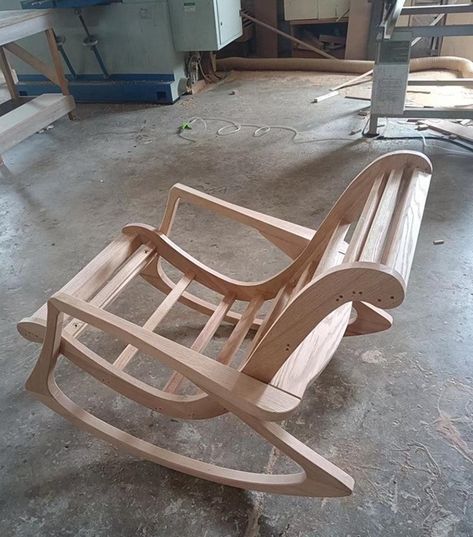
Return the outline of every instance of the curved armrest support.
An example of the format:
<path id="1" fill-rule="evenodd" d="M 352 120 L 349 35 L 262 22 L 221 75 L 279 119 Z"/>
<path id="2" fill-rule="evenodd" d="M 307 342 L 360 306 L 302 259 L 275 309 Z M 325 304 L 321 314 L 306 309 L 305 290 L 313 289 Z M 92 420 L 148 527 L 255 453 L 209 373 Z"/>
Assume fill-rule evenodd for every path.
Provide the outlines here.
<path id="1" fill-rule="evenodd" d="M 271 421 L 284 419 L 298 407 L 300 399 L 250 377 L 212 359 L 110 313 L 67 294 L 57 293 L 48 302 L 48 316 L 50 307 L 54 318 L 58 319 L 58 312 L 72 316 L 118 338 L 122 341 L 157 359 L 168 367 L 180 373 L 224 406 L 228 403 L 259 419 Z M 57 332 L 60 342 L 60 328 Z M 60 344 L 56 343 L 54 347 L 58 349 Z"/>
<path id="2" fill-rule="evenodd" d="M 259 295 L 266 299 L 274 298 L 279 289 L 278 282 L 273 284 L 270 280 L 262 282 L 244 282 L 230 278 L 209 267 L 186 252 L 176 244 L 166 235 L 145 224 L 129 224 L 122 229 L 125 234 L 140 236 L 144 242 L 148 242 L 154 245 L 159 256 L 163 258 L 180 271 L 186 274 L 192 274 L 194 280 L 223 295 L 232 294 L 236 299 L 248 301 Z"/>
<path id="3" fill-rule="evenodd" d="M 267 239 L 292 258 L 297 257 L 314 236 L 315 231 L 305 227 L 221 200 L 216 197 L 209 195 L 187 186 L 177 183 L 170 189 L 164 216 L 159 229 L 163 233 L 169 236 L 178 206 L 179 201 L 184 201 L 234 220 L 257 230 Z"/>

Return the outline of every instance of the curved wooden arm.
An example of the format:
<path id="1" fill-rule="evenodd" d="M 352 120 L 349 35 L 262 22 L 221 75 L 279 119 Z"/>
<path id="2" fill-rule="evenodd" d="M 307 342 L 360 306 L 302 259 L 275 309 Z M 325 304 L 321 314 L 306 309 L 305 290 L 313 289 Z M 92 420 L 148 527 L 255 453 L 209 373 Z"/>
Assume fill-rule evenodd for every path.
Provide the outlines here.
<path id="1" fill-rule="evenodd" d="M 164 216 L 159 229 L 163 233 L 169 236 L 178 206 L 180 200 L 208 210 L 239 222 L 255 229 L 276 246 L 292 258 L 296 258 L 308 244 L 315 234 L 314 230 L 234 204 L 230 203 L 187 186 L 177 183 L 170 189 Z"/>
<path id="2" fill-rule="evenodd" d="M 243 411 L 259 419 L 271 421 L 283 419 L 292 413 L 300 403 L 300 399 L 250 377 L 214 360 L 110 313 L 69 295 L 58 293 L 48 301 L 48 313 L 52 311 L 53 319 L 57 319 L 58 313 L 64 313 L 89 324 L 116 337 L 126 343 L 159 360 L 168 367 L 180 373 L 223 405 L 228 404 L 238 406 Z M 59 342 L 53 343 L 46 338 L 44 345 L 58 349 L 60 344 L 60 329 L 56 332 Z M 136 385 L 134 390 L 139 389 L 142 395 L 145 387 Z M 128 379 L 121 378 L 122 383 Z"/>
<path id="3" fill-rule="evenodd" d="M 259 295 L 265 299 L 272 299 L 279 290 L 280 285 L 279 280 L 273 283 L 270 279 L 262 282 L 244 282 L 230 278 L 209 267 L 186 252 L 164 234 L 145 224 L 129 224 L 122 229 L 123 233 L 140 236 L 144 242 L 149 242 L 156 248 L 157 254 L 183 273 L 190 273 L 194 275 L 194 280 L 223 295 L 232 294 L 236 299 L 248 301 Z"/>

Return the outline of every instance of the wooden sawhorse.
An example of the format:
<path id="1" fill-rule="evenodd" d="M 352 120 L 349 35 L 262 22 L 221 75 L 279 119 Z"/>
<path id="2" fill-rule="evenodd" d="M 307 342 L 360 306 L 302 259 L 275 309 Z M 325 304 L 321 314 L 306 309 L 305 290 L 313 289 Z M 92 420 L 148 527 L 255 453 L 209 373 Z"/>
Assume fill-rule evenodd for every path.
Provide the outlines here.
<path id="1" fill-rule="evenodd" d="M 61 93 L 55 93 L 43 94 L 19 106 L 0 117 L 0 158 L 8 150 L 23 140 L 67 114 L 72 119 L 75 102 L 69 91 L 68 82 L 65 77 L 52 25 L 52 14 L 50 10 L 10 10 L 0 12 L 0 68 L 3 73 L 12 101 L 17 104 L 20 99 L 11 67 L 6 57 L 5 50 L 22 60 L 55 84 L 61 89 Z M 18 40 L 41 32 L 45 32 L 53 65 L 48 65 L 15 42 Z"/>

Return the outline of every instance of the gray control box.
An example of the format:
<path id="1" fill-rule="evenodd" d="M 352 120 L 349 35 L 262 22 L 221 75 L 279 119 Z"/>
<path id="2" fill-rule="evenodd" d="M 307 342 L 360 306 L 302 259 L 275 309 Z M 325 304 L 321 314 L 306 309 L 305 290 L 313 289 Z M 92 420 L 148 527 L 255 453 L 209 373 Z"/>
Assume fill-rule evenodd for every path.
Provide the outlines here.
<path id="1" fill-rule="evenodd" d="M 174 44 L 177 51 L 214 51 L 219 50 L 242 35 L 242 23 L 240 14 L 241 4 L 240 0 L 168 0 Z"/>

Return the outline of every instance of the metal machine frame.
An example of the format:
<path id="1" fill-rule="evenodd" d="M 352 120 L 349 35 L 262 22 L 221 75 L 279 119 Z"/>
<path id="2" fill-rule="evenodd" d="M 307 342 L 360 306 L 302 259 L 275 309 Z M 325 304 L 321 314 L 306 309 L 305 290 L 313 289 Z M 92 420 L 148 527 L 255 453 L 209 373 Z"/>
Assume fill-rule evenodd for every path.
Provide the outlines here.
<path id="1" fill-rule="evenodd" d="M 441 25 L 401 27 L 396 27 L 399 17 L 403 15 L 469 13 L 473 13 L 473 3 L 464 4 L 416 6 L 404 7 L 405 0 L 388 1 L 384 0 L 384 13 L 382 21 L 378 26 L 376 36 L 377 50 L 373 75 L 373 86 L 371 102 L 371 109 L 368 136 L 377 136 L 379 119 L 383 117 L 422 118 L 473 119 L 473 110 L 468 110 L 456 108 L 405 108 L 406 93 L 408 86 L 423 85 L 466 85 L 473 86 L 473 78 L 464 78 L 456 80 L 409 80 L 410 48 L 423 37 L 463 36 L 473 35 L 473 24 Z"/>

